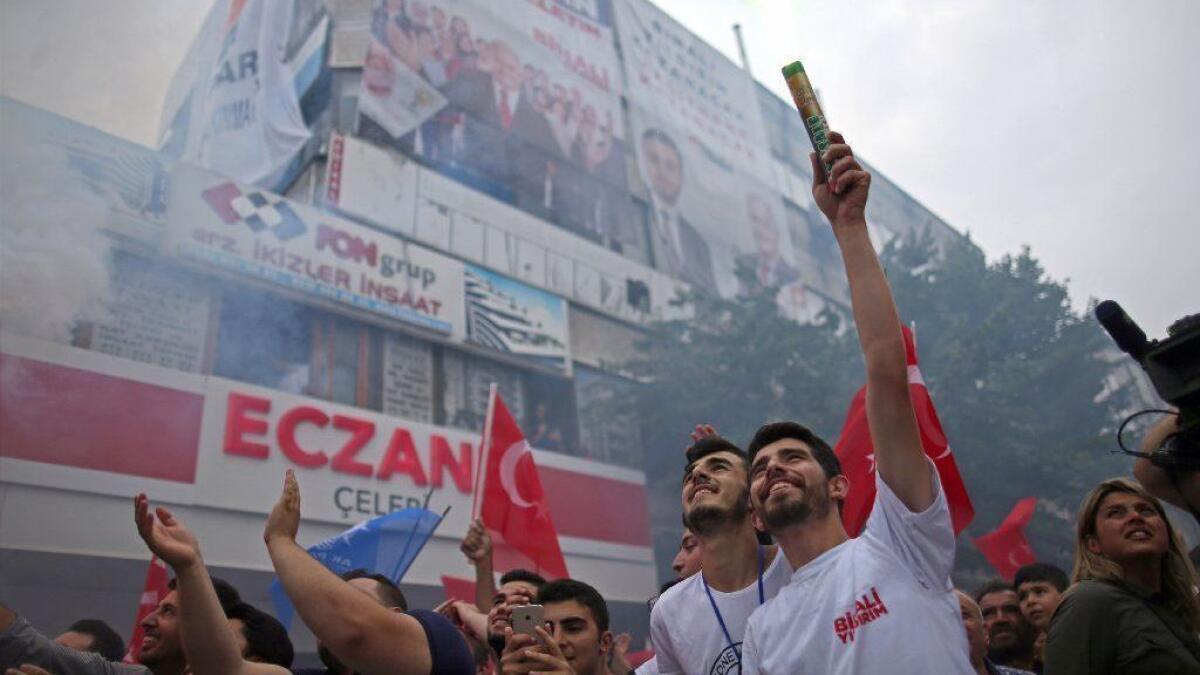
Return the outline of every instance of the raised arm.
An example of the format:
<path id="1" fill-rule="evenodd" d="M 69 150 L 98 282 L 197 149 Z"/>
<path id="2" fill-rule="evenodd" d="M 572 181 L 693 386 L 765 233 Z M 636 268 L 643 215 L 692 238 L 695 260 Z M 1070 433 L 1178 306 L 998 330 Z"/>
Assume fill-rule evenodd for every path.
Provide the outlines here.
<path id="1" fill-rule="evenodd" d="M 1151 460 L 1139 456 L 1134 463 L 1133 472 L 1138 481 L 1155 496 L 1176 506 L 1195 512 L 1200 508 L 1200 472 L 1182 468 L 1174 470 L 1174 476 L 1165 469 L 1155 465 Z M 1147 434 L 1140 445 L 1140 452 L 1151 453 L 1161 448 L 1174 435 L 1179 432 L 1179 417 L 1177 413 L 1165 415 Z"/>
<path id="2" fill-rule="evenodd" d="M 354 671 L 366 675 L 429 675 L 432 667 L 432 658 L 424 630 L 415 618 L 389 609 L 341 579 L 308 554 L 295 540 L 300 521 L 300 497 L 298 484 L 292 471 L 288 469 L 282 494 L 267 521 L 264 538 L 276 572 L 283 587 L 304 622 L 335 656 Z"/>
<path id="3" fill-rule="evenodd" d="M 109 662 L 98 654 L 79 652 L 54 642 L 33 628 L 28 621 L 0 602 L 0 667 L 28 664 L 40 667 L 57 675 L 148 675 L 148 671 L 142 666 Z"/>
<path id="4" fill-rule="evenodd" d="M 874 446 L 877 472 L 910 511 L 923 511 L 933 503 L 934 493 L 909 393 L 903 334 L 891 291 L 868 234 L 865 212 L 871 177 L 859 164 L 841 134 L 830 132 L 832 143 L 821 159 L 834 165 L 827 181 L 816 157 L 812 156 L 814 178 L 813 195 L 818 206 L 830 221 L 841 251 L 849 282 L 853 312 L 866 367 L 866 405 L 868 421 Z"/>
<path id="5" fill-rule="evenodd" d="M 475 607 L 479 610 L 486 613 L 491 604 L 496 592 L 492 554 L 492 542 L 481 519 L 476 518 L 471 524 L 459 548 L 475 568 L 476 575 L 475 598 Z"/>
<path id="6" fill-rule="evenodd" d="M 180 638 L 192 675 L 287 675 L 289 671 L 279 666 L 246 661 L 241 654 L 234 631 L 225 615 L 201 555 L 197 539 L 168 509 L 159 506 L 151 515 L 148 499 L 143 493 L 134 498 L 136 526 L 139 534 L 150 550 L 174 569 L 179 597 Z"/>

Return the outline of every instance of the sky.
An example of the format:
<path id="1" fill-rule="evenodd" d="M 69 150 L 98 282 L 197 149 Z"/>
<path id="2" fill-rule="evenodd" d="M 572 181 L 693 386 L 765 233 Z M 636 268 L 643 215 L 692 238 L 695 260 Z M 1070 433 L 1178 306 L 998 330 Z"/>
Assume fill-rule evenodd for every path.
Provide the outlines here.
<path id="1" fill-rule="evenodd" d="M 992 260 L 1028 245 L 1052 278 L 1067 281 L 1077 308 L 1093 297 L 1117 299 L 1151 337 L 1165 337 L 1167 324 L 1200 308 L 1200 136 L 1200 80 L 1192 69 L 1200 60 L 1200 43 L 1193 34 L 1200 21 L 1200 1 L 1152 0 L 1136 3 L 1113 0 L 841 0 L 821 3 L 804 0 L 657 0 L 658 5 L 718 49 L 738 60 L 732 24 L 741 22 L 752 73 L 779 94 L 787 94 L 778 67 L 798 58 L 804 62 L 833 128 L 841 130 L 862 157 L 958 230 L 968 232 Z M 115 0 L 101 4 L 79 0 L 0 0 L 0 92 L 143 144 L 153 144 L 166 88 L 212 0 Z"/>

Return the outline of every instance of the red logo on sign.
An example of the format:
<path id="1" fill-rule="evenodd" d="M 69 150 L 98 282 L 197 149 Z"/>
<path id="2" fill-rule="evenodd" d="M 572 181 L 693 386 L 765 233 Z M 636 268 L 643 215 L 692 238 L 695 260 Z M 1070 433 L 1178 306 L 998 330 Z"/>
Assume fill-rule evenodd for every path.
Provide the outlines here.
<path id="1" fill-rule="evenodd" d="M 393 428 L 385 451 L 376 465 L 362 460 L 359 455 L 379 432 L 374 421 L 338 414 L 331 415 L 312 405 L 296 405 L 285 411 L 279 418 L 274 431 L 278 447 L 289 461 L 303 468 L 316 469 L 328 465 L 331 471 L 387 481 L 397 474 L 404 474 L 417 486 L 443 487 L 447 472 L 460 493 L 471 494 L 473 448 L 469 442 L 460 443 L 458 458 L 454 456 L 449 440 L 437 433 L 429 436 L 430 469 L 427 473 L 419 455 L 411 432 L 400 425 Z M 271 432 L 268 418 L 273 402 L 266 398 L 233 392 L 228 396 L 223 450 L 227 454 L 266 460 L 270 452 L 270 445 L 264 442 Z M 335 449 L 304 448 L 298 442 L 296 429 L 303 424 L 345 432 L 341 445 Z"/>

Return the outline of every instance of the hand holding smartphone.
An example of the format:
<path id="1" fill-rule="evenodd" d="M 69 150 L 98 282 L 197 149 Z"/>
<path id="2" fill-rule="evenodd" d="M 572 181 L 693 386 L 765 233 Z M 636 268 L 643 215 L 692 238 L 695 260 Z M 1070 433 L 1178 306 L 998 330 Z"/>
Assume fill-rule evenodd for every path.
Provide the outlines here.
<path id="1" fill-rule="evenodd" d="M 511 608 L 511 624 L 514 633 L 528 635 L 537 638 L 536 627 L 545 625 L 543 605 L 530 604 L 528 605 L 518 605 Z"/>

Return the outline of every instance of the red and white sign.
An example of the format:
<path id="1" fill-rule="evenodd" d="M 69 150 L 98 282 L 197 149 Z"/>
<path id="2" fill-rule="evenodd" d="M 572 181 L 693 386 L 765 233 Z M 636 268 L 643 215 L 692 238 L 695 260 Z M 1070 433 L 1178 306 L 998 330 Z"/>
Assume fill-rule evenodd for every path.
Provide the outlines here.
<path id="1" fill-rule="evenodd" d="M 402 420 L 375 412 L 221 379 L 179 372 L 75 348 L 3 334 L 0 346 L 0 475 L 7 482 L 126 498 L 142 490 L 175 504 L 196 505 L 237 512 L 267 514 L 277 498 L 284 470 L 295 468 L 302 487 L 304 519 L 346 525 L 421 502 L 431 488 L 430 509 L 452 508 L 437 537 L 461 539 L 469 522 L 479 434 Z M 566 552 L 643 562 L 651 560 L 644 476 L 637 472 L 534 449 L 537 472 L 563 548 Z"/>
<path id="2" fill-rule="evenodd" d="M 249 276 L 459 338 L 463 337 L 465 324 L 463 264 L 445 256 L 257 188 L 248 187 L 183 164 L 172 173 L 172 195 L 168 211 L 167 247 L 170 252 L 242 275 Z"/>

